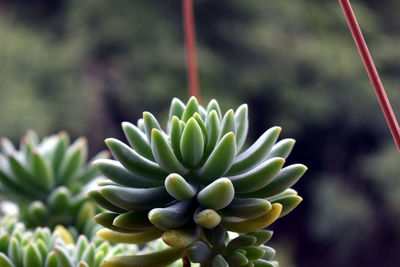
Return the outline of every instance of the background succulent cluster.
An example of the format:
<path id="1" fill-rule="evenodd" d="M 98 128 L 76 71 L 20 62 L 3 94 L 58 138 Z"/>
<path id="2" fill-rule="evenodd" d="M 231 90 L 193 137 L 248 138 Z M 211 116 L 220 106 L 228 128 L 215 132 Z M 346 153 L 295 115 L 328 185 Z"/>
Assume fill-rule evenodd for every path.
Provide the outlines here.
<path id="1" fill-rule="evenodd" d="M 0 266 L 5 267 L 100 267 L 101 263 L 105 258 L 110 256 L 137 252 L 137 246 L 118 245 L 112 246 L 106 241 L 102 241 L 98 238 L 90 239 L 81 234 L 76 241 L 66 228 L 59 226 L 53 231 L 46 227 L 42 228 L 38 226 L 34 231 L 26 230 L 24 224 L 16 221 L 13 217 L 6 217 L 1 219 L 0 224 Z"/>
<path id="2" fill-rule="evenodd" d="M 116 160 L 102 159 L 94 161 L 94 165 L 110 180 L 101 182 L 99 188 L 89 192 L 89 196 L 107 211 L 101 213 L 96 216 L 96 221 L 109 229 L 102 230 L 97 234 L 108 241 L 140 244 L 162 237 L 163 241 L 174 249 L 166 250 L 171 259 L 182 254 L 184 249 L 203 238 L 206 231 L 219 227 L 239 233 L 246 233 L 258 231 L 266 227 L 295 208 L 302 200 L 291 187 L 305 172 L 307 168 L 301 164 L 294 164 L 282 168 L 294 145 L 294 139 L 284 139 L 277 142 L 281 127 L 271 127 L 253 144 L 243 151 L 248 129 L 248 114 L 247 105 L 242 105 L 235 110 L 229 110 L 223 115 L 218 104 L 214 99 L 204 109 L 193 96 L 185 105 L 178 99 L 173 99 L 170 109 L 167 130 L 163 130 L 155 117 L 146 111 L 136 125 L 126 122 L 122 126 L 129 145 L 113 138 L 106 139 L 106 143 Z M 136 258 L 121 257 L 114 262 L 129 262 L 134 266 Z M 154 257 L 149 257 L 149 263 L 155 264 Z"/>
<path id="3" fill-rule="evenodd" d="M 89 235 L 93 231 L 94 225 L 91 218 L 95 213 L 95 206 L 89 202 L 85 192 L 85 185 L 99 175 L 96 169 L 87 163 L 88 151 L 88 146 L 85 138 L 79 138 L 71 144 L 68 134 L 64 132 L 40 139 L 34 131 L 28 131 L 26 135 L 22 138 L 18 149 L 6 138 L 0 139 L 0 170 L 1 194 L 18 204 L 20 218 L 25 222 L 28 227 L 43 226 L 53 227 L 58 224 L 66 226 L 75 226 L 79 232 L 85 232 Z M 108 157 L 108 152 L 100 152 L 94 159 Z"/>

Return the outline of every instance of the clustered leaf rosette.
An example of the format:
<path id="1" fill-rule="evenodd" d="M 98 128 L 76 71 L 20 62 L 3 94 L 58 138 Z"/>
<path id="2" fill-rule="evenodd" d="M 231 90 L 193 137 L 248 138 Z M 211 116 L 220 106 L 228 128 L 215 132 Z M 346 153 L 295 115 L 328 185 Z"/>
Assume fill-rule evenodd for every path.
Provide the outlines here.
<path id="1" fill-rule="evenodd" d="M 144 243 L 161 237 L 166 244 L 178 250 L 187 247 L 201 238 L 205 229 L 212 229 L 221 224 L 226 230 L 241 233 L 255 232 L 266 227 L 278 218 L 285 215 L 295 208 L 302 200 L 291 187 L 305 172 L 307 168 L 301 164 L 295 164 L 282 168 L 295 143 L 294 139 L 283 139 L 277 143 L 281 127 L 271 127 L 252 145 L 242 152 L 248 130 L 248 109 L 245 103 L 235 110 L 228 110 L 223 116 L 217 101 L 212 99 L 204 109 L 193 96 L 186 105 L 174 97 L 170 109 L 167 130 L 163 130 L 155 117 L 146 111 L 136 125 L 127 122 L 121 123 L 129 145 L 113 138 L 106 139 L 106 143 L 116 160 L 104 159 L 93 162 L 102 174 L 110 179 L 99 184 L 99 188 L 89 192 L 89 196 L 108 211 L 96 215 L 96 221 L 107 228 L 97 233 L 100 237 L 114 242 L 137 243 Z"/>
<path id="2" fill-rule="evenodd" d="M 95 207 L 88 199 L 84 190 L 84 185 L 99 175 L 98 171 L 94 167 L 87 163 L 88 151 L 86 138 L 79 138 L 71 144 L 69 137 L 64 131 L 40 140 L 36 133 L 29 130 L 21 140 L 19 150 L 7 138 L 2 138 L 0 142 L 1 151 L 0 156 L 0 170 L 1 194 L 18 204 L 20 217 L 28 227 L 43 226 L 53 227 L 58 224 L 77 226 L 79 232 L 87 231 L 94 227 L 94 223 L 89 223 L 96 212 Z M 109 152 L 101 152 L 94 159 L 108 157 Z"/>
<path id="3" fill-rule="evenodd" d="M 81 235 L 76 242 L 66 228 L 58 225 L 53 232 L 48 227 L 42 228 L 38 227 L 34 231 L 26 230 L 24 224 L 16 221 L 14 218 L 6 217 L 0 220 L 0 266 L 5 267 L 100 267 L 102 261 L 107 257 L 119 255 L 136 253 L 138 247 L 119 244 L 115 246 L 111 246 L 107 241 L 102 241 L 97 238 L 90 240 L 85 236 Z"/>

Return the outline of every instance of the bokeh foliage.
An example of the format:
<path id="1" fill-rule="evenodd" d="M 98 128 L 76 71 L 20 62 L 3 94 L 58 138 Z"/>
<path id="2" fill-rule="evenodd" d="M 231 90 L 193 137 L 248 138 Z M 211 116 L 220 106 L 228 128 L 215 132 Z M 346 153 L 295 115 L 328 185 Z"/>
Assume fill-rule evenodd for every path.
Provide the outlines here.
<path id="1" fill-rule="evenodd" d="M 400 260 L 397 249 L 400 245 L 399 220 L 398 155 L 338 5 L 337 1 L 317 0 L 244 1 L 240 0 L 195 0 L 199 59 L 203 104 L 212 98 L 218 99 L 224 108 L 248 102 L 253 140 L 270 126 L 279 125 L 285 130 L 281 135 L 296 137 L 297 145 L 288 163 L 303 162 L 310 167 L 310 174 L 296 188 L 306 200 L 297 211 L 281 221 L 275 239 L 290 241 L 296 266 L 349 266 L 376 265 L 392 267 Z M 44 135 L 66 128 L 73 136 L 87 135 L 93 152 L 105 149 L 102 140 L 108 136 L 121 137 L 120 121 L 135 121 L 144 109 L 167 118 L 167 108 L 172 96 L 186 98 L 185 61 L 179 1 L 147 1 L 65 0 L 32 2 L 21 0 L 7 0 L 1 5 L 0 38 L 0 136 L 10 136 L 15 142 L 29 127 Z M 399 72 L 400 20 L 398 14 L 400 6 L 396 0 L 358 0 L 353 5 L 395 110 L 400 110 Z"/>

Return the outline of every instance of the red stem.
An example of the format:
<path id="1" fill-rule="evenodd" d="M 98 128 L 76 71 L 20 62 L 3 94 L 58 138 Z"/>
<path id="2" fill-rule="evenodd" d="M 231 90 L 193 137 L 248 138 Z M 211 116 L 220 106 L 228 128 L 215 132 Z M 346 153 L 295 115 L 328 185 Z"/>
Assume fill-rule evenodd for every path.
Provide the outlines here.
<path id="1" fill-rule="evenodd" d="M 194 19 L 193 4 L 192 0 L 182 0 L 183 12 L 183 16 L 184 32 L 186 48 L 187 64 L 187 73 L 189 89 L 189 94 L 199 99 L 199 86 L 197 65 L 196 50 L 195 27 Z"/>
<path id="2" fill-rule="evenodd" d="M 338 0 L 342 8 L 348 24 L 362 59 L 369 77 L 370 79 L 382 109 L 388 125 L 390 129 L 397 146 L 397 147 L 400 152 L 400 131 L 399 126 L 381 81 L 363 36 L 351 6 L 349 0 Z"/>
<path id="3" fill-rule="evenodd" d="M 189 267 L 191 266 L 191 262 L 190 261 L 186 255 L 185 255 L 182 257 L 183 267 Z"/>

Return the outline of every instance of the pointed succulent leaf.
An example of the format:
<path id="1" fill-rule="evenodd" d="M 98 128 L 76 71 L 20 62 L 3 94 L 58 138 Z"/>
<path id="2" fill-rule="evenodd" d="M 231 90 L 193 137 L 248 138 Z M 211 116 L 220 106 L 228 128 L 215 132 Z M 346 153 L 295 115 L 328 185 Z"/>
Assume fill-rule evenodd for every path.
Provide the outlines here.
<path id="1" fill-rule="evenodd" d="M 82 261 L 84 262 L 89 266 L 94 266 L 95 258 L 95 247 L 93 243 L 91 243 L 85 250 L 82 256 Z"/>
<path id="2" fill-rule="evenodd" d="M 177 98 L 173 98 L 173 100 L 172 100 L 169 112 L 169 120 L 170 122 L 175 115 L 178 118 L 182 118 L 182 116 L 185 110 L 185 105 L 181 100 Z"/>
<path id="3" fill-rule="evenodd" d="M 248 120 L 248 108 L 247 104 L 241 104 L 243 105 L 239 106 L 235 113 L 235 123 L 236 131 L 235 129 L 236 137 L 237 152 L 239 152 L 245 142 L 247 136 L 249 123 Z"/>
<path id="4" fill-rule="evenodd" d="M 164 205 L 171 201 L 172 199 L 165 189 L 165 187 L 141 188 L 135 188 L 116 186 L 109 185 L 102 187 L 99 191 L 102 196 L 107 200 L 116 206 L 120 208 L 130 210 L 145 210 Z"/>
<path id="5" fill-rule="evenodd" d="M 207 108 L 207 114 L 210 114 L 213 110 L 217 113 L 218 117 L 221 121 L 222 117 L 222 115 L 221 110 L 218 103 L 215 99 L 213 99 L 208 103 Z"/>
<path id="6" fill-rule="evenodd" d="M 32 167 L 34 181 L 43 189 L 45 190 L 49 190 L 53 187 L 55 183 L 53 170 L 50 165 L 50 163 L 45 160 L 46 159 L 36 152 L 33 152 L 32 156 L 31 165 L 31 169 Z"/>
<path id="7" fill-rule="evenodd" d="M 69 147 L 61 163 L 58 175 L 58 180 L 65 183 L 71 180 L 77 172 L 83 165 L 86 160 L 87 154 L 87 142 L 85 138 L 79 138 Z"/>
<path id="8" fill-rule="evenodd" d="M 156 252 L 142 255 L 122 256 L 112 257 L 107 259 L 103 262 L 102 267 L 164 267 L 174 262 L 182 256 L 183 250 L 183 249 L 169 248 Z"/>
<path id="9" fill-rule="evenodd" d="M 228 253 L 226 256 L 226 260 L 229 264 L 230 266 L 235 267 L 240 267 L 244 266 L 248 264 L 248 260 L 246 256 L 241 253 L 237 251 L 235 251 Z"/>
<path id="10" fill-rule="evenodd" d="M 68 253 L 64 248 L 59 246 L 55 246 L 54 250 L 60 267 L 74 267 L 73 263 Z"/>
<path id="11" fill-rule="evenodd" d="M 170 140 L 172 149 L 174 153 L 178 160 L 182 160 L 181 155 L 180 147 L 182 131 L 180 121 L 178 118 L 179 117 L 174 116 L 171 121 Z"/>
<path id="12" fill-rule="evenodd" d="M 266 158 L 278 157 L 287 158 L 291 152 L 294 146 L 296 141 L 294 139 L 288 138 L 286 139 L 284 139 L 275 144 L 267 155 Z"/>
<path id="13" fill-rule="evenodd" d="M 99 189 L 95 189 L 90 191 L 87 194 L 87 196 L 93 200 L 101 207 L 105 209 L 110 211 L 122 213 L 128 211 L 113 204 L 102 196 L 98 190 Z"/>
<path id="14" fill-rule="evenodd" d="M 281 131 L 281 127 L 272 127 L 265 132 L 255 143 L 246 150 L 237 156 L 230 170 L 229 169 L 229 174 L 238 174 L 250 169 L 258 164 L 263 161 L 275 143 Z"/>
<path id="15" fill-rule="evenodd" d="M 133 244 L 143 244 L 156 239 L 160 238 L 162 235 L 163 231 L 158 229 L 153 229 L 141 232 L 135 233 L 124 233 L 113 231 L 109 229 L 103 229 L 99 231 L 98 230 L 97 234 L 99 237 L 105 240 L 112 242 L 122 243 Z"/>
<path id="16" fill-rule="evenodd" d="M 147 136 L 149 143 L 151 140 L 152 130 L 155 129 L 160 130 L 161 132 L 161 127 L 158 121 L 157 120 L 151 113 L 147 112 L 143 112 L 143 119 L 145 132 Z"/>
<path id="17" fill-rule="evenodd" d="M 182 165 L 176 157 L 167 141 L 164 137 L 161 132 L 154 128 L 151 135 L 151 145 L 154 156 L 157 162 L 162 168 L 168 172 L 174 172 L 182 174 L 186 174 L 188 171 L 188 169 Z"/>
<path id="18" fill-rule="evenodd" d="M 259 197 L 264 198 L 272 196 L 280 193 L 284 191 L 296 183 L 303 175 L 307 171 L 307 167 L 301 164 L 293 164 L 282 169 L 276 177 L 268 185 L 261 189 L 250 193 L 255 197 Z"/>
<path id="19" fill-rule="evenodd" d="M 113 138 L 110 138 L 105 141 L 112 153 L 121 163 L 125 167 L 133 173 L 139 176 L 143 176 L 145 178 L 159 180 L 160 177 L 164 177 L 167 175 L 165 171 L 160 168 L 157 164 L 141 156 L 135 151 L 125 144 L 118 140 Z"/>
<path id="20" fill-rule="evenodd" d="M 260 248 L 264 250 L 264 256 L 263 254 L 262 259 L 266 260 L 268 260 L 266 261 L 271 260 L 275 257 L 276 251 L 272 248 L 268 246 L 261 246 Z"/>
<path id="21" fill-rule="evenodd" d="M 274 200 L 273 204 L 274 203 L 280 203 L 283 207 L 280 217 L 282 217 L 286 215 L 296 208 L 301 202 L 303 200 L 300 196 L 294 195 L 290 195 L 292 196 L 285 196 L 281 198 Z"/>
<path id="22" fill-rule="evenodd" d="M 225 221 L 224 224 L 227 230 L 236 232 L 241 233 L 245 233 L 257 231 L 266 227 L 273 223 L 275 220 L 279 218 L 282 209 L 282 205 L 278 203 L 274 203 L 276 204 L 273 204 L 271 210 L 263 215 L 262 216 L 247 220 L 239 222 L 231 222 Z"/>
<path id="23" fill-rule="evenodd" d="M 205 152 L 205 156 L 209 156 L 215 147 L 216 143 L 217 144 L 220 131 L 220 120 L 216 111 L 212 110 L 208 117 L 207 124 L 207 133 L 208 131 L 207 142 Z"/>
<path id="24" fill-rule="evenodd" d="M 219 140 L 226 134 L 230 132 L 231 132 L 235 133 L 236 129 L 235 122 L 234 110 L 230 109 L 225 114 L 221 122 L 220 131 L 218 139 Z"/>
<path id="25" fill-rule="evenodd" d="M 23 262 L 24 266 L 37 267 L 43 267 L 43 261 L 42 256 L 36 245 L 30 242 L 24 251 L 23 258 Z"/>
<path id="26" fill-rule="evenodd" d="M 248 219 L 259 217 L 269 211 L 272 207 L 270 202 L 264 199 L 256 198 L 245 198 L 241 199 L 235 198 L 229 205 L 219 212 L 224 216 L 231 217 L 235 217 L 239 218 Z"/>
<path id="27" fill-rule="evenodd" d="M 255 232 L 247 233 L 247 235 L 250 235 L 256 237 L 257 240 L 255 244 L 253 245 L 258 246 L 259 246 L 269 241 L 273 234 L 273 232 L 268 230 L 262 230 Z"/>
<path id="28" fill-rule="evenodd" d="M 45 264 L 43 265 L 46 267 L 56 267 L 60 266 L 58 264 L 58 260 L 55 252 L 53 251 L 51 252 L 47 255 L 47 256 L 45 260 Z"/>
<path id="29" fill-rule="evenodd" d="M 196 167 L 201 160 L 203 156 L 204 148 L 204 137 L 201 129 L 199 125 L 195 119 L 191 117 L 186 124 L 182 134 L 180 145 L 180 149 L 182 158 L 184 162 L 190 167 Z"/>
<path id="30" fill-rule="evenodd" d="M 242 193 L 246 193 L 253 192 L 264 187 L 271 182 L 271 180 L 275 178 L 278 174 L 285 162 L 284 158 L 273 158 L 264 162 L 253 169 L 244 173 L 233 176 L 228 177 L 232 182 L 235 188 L 235 192 L 239 194 Z"/>
<path id="31" fill-rule="evenodd" d="M 205 182 L 209 182 L 214 180 L 219 177 L 223 176 L 230 168 L 233 162 L 235 154 L 236 149 L 235 138 L 234 134 L 231 132 L 225 135 L 219 142 L 207 160 L 201 168 L 196 171 L 196 175 L 197 175 Z"/>
<path id="32" fill-rule="evenodd" d="M 154 228 L 154 225 L 149 221 L 148 216 L 148 212 L 146 211 L 139 211 L 135 210 L 129 212 L 118 215 L 113 221 L 112 224 L 117 227 L 126 229 L 135 230 L 141 230 L 139 231 L 148 230 Z"/>
<path id="33" fill-rule="evenodd" d="M 93 164 L 101 173 L 111 180 L 119 184 L 127 186 L 141 188 L 145 188 L 156 187 L 162 185 L 162 180 L 149 179 L 140 175 L 138 175 L 128 170 L 120 163 L 118 161 L 106 159 L 99 159 L 95 161 L 94 160 Z"/>
<path id="34" fill-rule="evenodd" d="M 231 250 L 234 249 L 238 249 L 244 247 L 250 246 L 256 243 L 257 239 L 256 237 L 249 235 L 241 235 L 230 241 L 227 247 L 227 248 Z"/>
<path id="35" fill-rule="evenodd" d="M 146 135 L 136 126 L 128 122 L 123 122 L 122 125 L 123 130 L 128 141 L 130 145 L 134 148 L 137 153 L 146 158 L 150 160 L 154 161 L 154 159 L 149 142 Z"/>
<path id="36" fill-rule="evenodd" d="M 187 122 L 196 112 L 199 113 L 199 105 L 196 98 L 195 97 L 191 97 L 186 105 L 185 111 L 184 112 L 182 116 L 182 121 Z"/>

